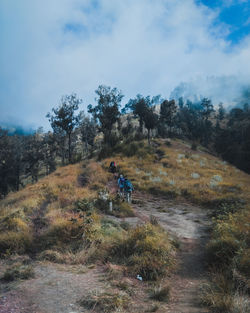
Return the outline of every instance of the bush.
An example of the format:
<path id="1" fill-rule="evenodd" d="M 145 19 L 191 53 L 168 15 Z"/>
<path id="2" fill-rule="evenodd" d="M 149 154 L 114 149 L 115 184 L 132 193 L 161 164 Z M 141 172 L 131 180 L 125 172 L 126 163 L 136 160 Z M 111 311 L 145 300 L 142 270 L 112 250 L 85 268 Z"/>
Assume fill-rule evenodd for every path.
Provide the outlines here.
<path id="1" fill-rule="evenodd" d="M 170 287 L 168 286 L 163 286 L 165 287 L 159 286 L 157 287 L 155 287 L 151 293 L 150 297 L 151 299 L 163 302 L 168 302 L 170 297 Z"/>
<path id="2" fill-rule="evenodd" d="M 207 246 L 208 260 L 210 264 L 216 264 L 219 266 L 229 265 L 231 263 L 232 259 L 237 253 L 239 249 L 239 243 L 235 238 L 229 237 L 225 238 L 222 238 L 214 239 L 209 242 Z"/>
<path id="3" fill-rule="evenodd" d="M 117 217 L 123 218 L 124 217 L 134 217 L 135 215 L 133 208 L 126 202 L 122 202 L 117 205 L 116 204 L 113 211 L 113 215 Z"/>
<path id="4" fill-rule="evenodd" d="M 71 218 L 65 219 L 67 218 L 61 217 L 55 219 L 46 232 L 41 237 L 39 241 L 44 245 L 40 248 L 47 249 L 53 246 L 56 247 L 62 248 L 66 246 L 70 246 L 73 250 L 77 250 L 79 248 L 84 245 L 88 245 L 96 239 L 97 233 L 97 227 L 99 220 L 97 214 L 81 214 L 70 219 Z"/>
<path id="5" fill-rule="evenodd" d="M 213 209 L 212 216 L 213 217 L 218 217 L 222 218 L 222 217 L 227 215 L 230 213 L 234 213 L 238 211 L 239 209 L 244 208 L 245 204 L 245 202 L 243 199 L 235 197 L 230 197 L 232 198 L 224 198 L 212 200 L 208 202 L 203 203 L 210 208 Z"/>
<path id="6" fill-rule="evenodd" d="M 63 254 L 62 255 L 59 251 L 53 250 L 45 250 L 39 255 L 39 259 L 41 260 L 45 260 L 56 263 L 63 263 L 65 262 L 65 258 Z"/>
<path id="7" fill-rule="evenodd" d="M 0 236 L 0 256 L 2 256 L 6 253 L 10 254 L 15 253 L 20 253 L 20 254 L 24 253 L 29 250 L 31 244 L 33 239 L 31 234 L 28 232 L 23 231 L 18 232 L 12 231 L 7 231 L 9 232 L 1 233 Z"/>
<path id="8" fill-rule="evenodd" d="M 121 263 L 126 263 L 129 267 L 132 275 L 140 274 L 144 280 L 155 280 L 166 275 L 171 268 L 173 268 L 174 263 L 174 259 L 172 254 L 173 248 L 167 235 L 161 228 L 152 225 L 150 223 L 138 226 L 134 229 L 124 238 L 118 238 L 111 250 L 111 258 Z"/>
<path id="9" fill-rule="evenodd" d="M 20 279 L 24 280 L 27 279 L 34 277 L 34 271 L 32 266 L 28 265 L 22 265 L 21 263 L 17 263 L 8 268 L 7 269 L 4 273 L 2 279 L 7 282 L 8 282 Z"/>
<path id="10" fill-rule="evenodd" d="M 109 313 L 126 308 L 128 305 L 129 298 L 128 297 L 125 293 L 121 292 L 119 293 L 105 292 L 93 293 L 93 292 L 83 297 L 80 301 L 80 305 L 81 305 L 88 308 L 89 309 L 96 309 L 100 312 L 107 313 Z"/>

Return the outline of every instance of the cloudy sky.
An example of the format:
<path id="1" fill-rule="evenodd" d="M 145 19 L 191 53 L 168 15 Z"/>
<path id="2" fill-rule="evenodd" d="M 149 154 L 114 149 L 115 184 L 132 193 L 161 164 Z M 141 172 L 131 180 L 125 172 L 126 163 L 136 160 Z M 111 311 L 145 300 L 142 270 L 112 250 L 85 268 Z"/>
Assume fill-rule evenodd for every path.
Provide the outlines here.
<path id="1" fill-rule="evenodd" d="M 125 95 L 124 102 L 139 93 L 146 95 L 161 95 L 168 98 L 175 87 L 184 82 L 191 82 L 192 86 L 198 86 L 198 92 L 210 97 L 216 88 L 217 100 L 227 101 L 228 94 L 233 97 L 232 90 L 237 89 L 235 85 L 250 83 L 250 0 L 21 0 L 0 0 L 0 123 L 15 123 L 36 127 L 41 125 L 47 128 L 48 124 L 45 114 L 58 104 L 62 95 L 75 92 L 83 99 L 82 110 L 90 103 L 94 103 L 95 91 L 100 83 L 121 89 Z"/>

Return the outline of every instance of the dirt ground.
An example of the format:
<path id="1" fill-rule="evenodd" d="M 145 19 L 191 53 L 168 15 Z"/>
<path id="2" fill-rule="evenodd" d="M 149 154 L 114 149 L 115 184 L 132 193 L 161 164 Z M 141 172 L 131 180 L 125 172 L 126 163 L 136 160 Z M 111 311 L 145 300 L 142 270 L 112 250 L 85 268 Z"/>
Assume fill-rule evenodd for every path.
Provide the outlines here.
<path id="1" fill-rule="evenodd" d="M 180 248 L 177 257 L 179 266 L 177 271 L 170 277 L 166 278 L 171 287 L 171 298 L 169 304 L 161 304 L 157 312 L 182 313 L 204 313 L 209 311 L 205 308 L 201 307 L 199 301 L 199 289 L 202 283 L 206 282 L 205 257 L 205 246 L 208 236 L 209 220 L 204 209 L 185 203 L 176 203 L 163 198 L 139 193 L 135 193 L 133 206 L 136 213 L 136 217 L 123 219 L 133 226 L 146 221 L 152 216 L 156 218 L 161 225 L 165 229 L 179 242 Z M 34 262 L 35 278 L 14 283 L 6 283 L 0 282 L 0 313 L 67 313 L 96 312 L 82 307 L 78 303 L 79 299 L 90 291 L 103 290 L 110 287 L 105 279 L 105 273 L 103 266 L 88 268 L 81 265 L 76 266 L 55 264 L 47 262 Z M 135 287 L 135 295 L 132 299 L 134 308 L 132 313 L 145 312 L 152 305 L 146 298 L 145 285 L 135 279 L 130 279 L 130 283 Z M 0 261 L 0 277 L 6 266 L 6 261 Z M 115 193 L 115 185 L 111 182 L 108 187 Z"/>

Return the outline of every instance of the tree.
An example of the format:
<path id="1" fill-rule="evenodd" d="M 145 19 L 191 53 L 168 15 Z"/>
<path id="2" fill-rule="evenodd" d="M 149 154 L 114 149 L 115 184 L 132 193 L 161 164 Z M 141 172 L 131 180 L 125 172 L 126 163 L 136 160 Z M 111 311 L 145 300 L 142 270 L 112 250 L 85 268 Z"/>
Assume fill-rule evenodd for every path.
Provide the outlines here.
<path id="1" fill-rule="evenodd" d="M 45 133 L 43 137 L 42 148 L 43 158 L 44 164 L 46 168 L 46 173 L 47 175 L 53 172 L 56 168 L 56 163 L 55 158 L 56 160 L 56 154 L 58 149 L 57 145 L 56 138 L 55 134 L 49 131 L 50 132 Z"/>
<path id="2" fill-rule="evenodd" d="M 150 131 L 154 129 L 157 125 L 158 121 L 158 116 L 155 112 L 154 114 L 154 109 L 151 107 L 147 107 L 145 111 L 143 120 L 145 124 L 145 126 L 148 132 L 148 142 L 150 145 Z"/>
<path id="3" fill-rule="evenodd" d="M 97 120 L 100 131 L 104 133 L 104 143 L 112 145 L 112 140 L 111 135 L 114 124 L 119 121 L 120 114 L 119 109 L 122 98 L 124 97 L 121 92 L 116 88 L 110 89 L 112 88 L 108 86 L 100 85 L 96 91 L 95 91 L 98 97 L 96 98 L 97 104 L 94 108 L 91 104 L 88 107 L 88 112 L 92 114 L 95 120 Z"/>
<path id="4" fill-rule="evenodd" d="M 94 140 L 96 136 L 97 132 L 97 126 L 95 120 L 90 118 L 82 113 L 80 125 L 81 139 L 84 145 L 85 149 L 85 150 L 88 154 L 89 148 L 88 149 L 89 145 L 92 149 L 94 145 Z"/>
<path id="5" fill-rule="evenodd" d="M 222 103 L 219 104 L 217 119 L 218 118 L 219 121 L 222 121 L 224 119 L 226 111 L 225 110 Z"/>
<path id="6" fill-rule="evenodd" d="M 75 111 L 79 109 L 79 106 L 82 102 L 82 100 L 78 98 L 76 94 L 72 93 L 71 95 L 66 95 L 61 98 L 61 102 L 57 108 L 52 109 L 53 114 L 49 113 L 46 115 L 50 122 L 51 126 L 53 130 L 57 135 L 61 133 L 64 139 L 63 142 L 63 150 L 65 150 L 65 137 L 68 141 L 68 162 L 71 163 L 72 159 L 72 144 L 71 140 L 72 138 L 72 134 L 75 128 L 79 122 L 79 115 L 75 115 Z M 64 160 L 64 155 L 63 158 Z"/>
<path id="7" fill-rule="evenodd" d="M 35 134 L 31 135 L 25 136 L 24 149 L 24 157 L 23 157 L 25 164 L 25 172 L 28 178 L 30 175 L 32 179 L 32 183 L 39 181 L 38 180 L 39 170 L 41 169 L 43 160 L 43 135 L 38 130 Z"/>
<path id="8" fill-rule="evenodd" d="M 157 114 L 154 113 L 154 105 L 159 102 L 160 96 L 154 96 L 151 100 L 150 96 L 144 97 L 142 95 L 138 94 L 135 99 L 130 99 L 128 103 L 126 105 L 123 111 L 124 113 L 127 112 L 132 111 L 135 117 L 139 118 L 139 131 L 141 135 L 143 132 L 143 127 L 144 125 L 148 132 L 148 140 L 150 144 L 150 131 L 156 127 L 157 126 L 158 118 Z"/>
<path id="9" fill-rule="evenodd" d="M 174 118 L 175 115 L 177 110 L 177 107 L 175 103 L 175 100 L 169 100 L 171 101 L 165 100 L 161 103 L 160 112 L 160 123 L 164 129 L 166 124 L 169 128 L 169 134 L 171 137 L 172 133 L 172 129 L 175 123 Z"/>

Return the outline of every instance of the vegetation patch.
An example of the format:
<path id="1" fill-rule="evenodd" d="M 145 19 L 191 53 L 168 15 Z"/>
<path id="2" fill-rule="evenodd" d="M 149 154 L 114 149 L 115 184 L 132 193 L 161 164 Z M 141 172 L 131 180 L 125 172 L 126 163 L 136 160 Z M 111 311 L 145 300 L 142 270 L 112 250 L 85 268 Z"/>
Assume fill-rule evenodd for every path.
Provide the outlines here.
<path id="1" fill-rule="evenodd" d="M 153 288 L 153 289 L 150 293 L 150 298 L 157 301 L 164 302 L 168 302 L 170 297 L 170 287 L 168 286 L 161 286 L 161 285 Z"/>
<path id="2" fill-rule="evenodd" d="M 158 226 L 154 226 L 149 223 L 137 227 L 131 231 L 125 237 L 117 239 L 111 249 L 111 253 L 112 259 L 117 261 L 119 263 L 126 264 L 129 268 L 129 272 L 133 275 L 141 275 L 144 280 L 155 280 L 166 275 L 174 266 L 174 249 L 167 234 Z"/>
<path id="3" fill-rule="evenodd" d="M 35 275 L 33 267 L 30 265 L 25 265 L 21 263 L 16 263 L 11 266 L 7 268 L 2 277 L 2 280 L 6 282 L 9 282 L 21 279 L 21 280 L 25 280 L 31 278 L 33 278 Z"/>
<path id="4" fill-rule="evenodd" d="M 108 313 L 121 311 L 123 309 L 127 308 L 128 306 L 129 299 L 127 294 L 123 292 L 92 292 L 85 296 L 80 300 L 80 304 L 85 307 L 92 310 L 96 309 L 99 312 Z"/>

